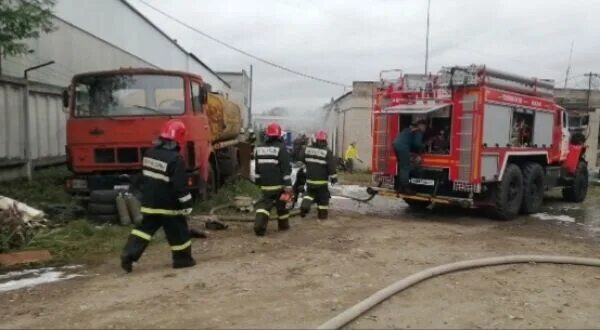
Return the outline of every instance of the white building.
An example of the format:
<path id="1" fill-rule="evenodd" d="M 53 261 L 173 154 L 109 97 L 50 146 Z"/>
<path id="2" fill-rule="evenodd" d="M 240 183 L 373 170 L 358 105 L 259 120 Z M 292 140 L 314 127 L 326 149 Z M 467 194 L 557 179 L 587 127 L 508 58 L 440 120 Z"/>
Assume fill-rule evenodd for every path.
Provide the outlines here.
<path id="1" fill-rule="evenodd" d="M 66 114 L 62 111 L 61 92 L 75 74 L 90 71 L 117 69 L 121 67 L 148 67 L 192 72 L 201 76 L 203 80 L 211 85 L 213 91 L 228 95 L 231 91 L 230 85 L 195 55 L 188 52 L 125 0 L 58 0 L 53 10 L 54 14 L 53 20 L 56 30 L 47 34 L 41 34 L 39 39 L 27 41 L 31 52 L 26 55 L 1 59 L 0 86 L 0 180 L 24 175 L 24 164 L 42 165 L 64 161 L 66 137 Z M 51 65 L 29 72 L 27 82 L 23 78 L 25 69 L 50 61 L 55 61 Z M 28 98 L 24 97 L 26 88 L 30 88 Z"/>
<path id="2" fill-rule="evenodd" d="M 195 56 L 184 49 L 125 0 L 58 0 L 54 8 L 54 22 L 57 29 L 49 34 L 42 34 L 39 39 L 32 40 L 28 43 L 32 53 L 25 56 L 10 57 L 3 60 L 2 74 L 21 78 L 26 68 L 52 60 L 57 63 L 30 73 L 30 80 L 65 87 L 74 74 L 89 71 L 112 69 L 123 67 L 151 67 L 192 72 L 199 75 L 217 91 L 227 94 L 230 88 L 226 82 Z"/>
<path id="3" fill-rule="evenodd" d="M 330 147 L 336 156 L 342 158 L 347 148 L 352 142 L 356 142 L 360 158 L 364 163 L 355 162 L 355 169 L 368 170 L 371 168 L 372 145 L 372 138 L 371 131 L 374 82 L 366 81 L 354 81 L 352 91 L 346 93 L 331 102 L 329 105 L 325 106 L 327 127 L 330 143 Z"/>

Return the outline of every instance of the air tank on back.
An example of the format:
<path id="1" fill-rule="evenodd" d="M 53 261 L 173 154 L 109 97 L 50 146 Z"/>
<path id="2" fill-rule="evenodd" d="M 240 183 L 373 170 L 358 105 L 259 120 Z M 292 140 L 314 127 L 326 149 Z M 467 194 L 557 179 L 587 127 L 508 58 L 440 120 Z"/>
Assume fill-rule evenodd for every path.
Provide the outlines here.
<path id="1" fill-rule="evenodd" d="M 213 142 L 216 142 L 233 139 L 237 138 L 240 133 L 242 124 L 241 112 L 238 105 L 225 99 L 222 95 L 213 93 L 208 94 L 207 114 L 211 131 L 211 138 Z"/>

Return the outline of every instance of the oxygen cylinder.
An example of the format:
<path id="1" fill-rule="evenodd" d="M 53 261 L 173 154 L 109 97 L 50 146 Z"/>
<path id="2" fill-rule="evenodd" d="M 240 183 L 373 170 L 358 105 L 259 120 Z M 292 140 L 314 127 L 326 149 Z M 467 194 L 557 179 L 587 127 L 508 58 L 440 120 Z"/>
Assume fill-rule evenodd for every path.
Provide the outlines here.
<path id="1" fill-rule="evenodd" d="M 131 194 L 126 194 L 125 196 L 125 200 L 132 220 L 134 224 L 138 225 L 142 222 L 143 216 L 141 212 L 141 204 L 139 200 L 137 199 L 135 195 Z"/>
<path id="2" fill-rule="evenodd" d="M 124 194 L 121 193 L 117 195 L 116 200 L 116 204 L 119 218 L 121 225 L 126 226 L 130 225 L 131 223 L 131 219 L 128 210 L 128 208 Z"/>

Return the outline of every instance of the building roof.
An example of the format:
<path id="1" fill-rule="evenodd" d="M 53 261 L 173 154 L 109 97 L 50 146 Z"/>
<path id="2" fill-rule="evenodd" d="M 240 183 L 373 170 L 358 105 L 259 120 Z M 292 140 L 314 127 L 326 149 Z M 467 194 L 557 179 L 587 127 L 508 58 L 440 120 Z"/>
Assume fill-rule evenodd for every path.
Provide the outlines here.
<path id="1" fill-rule="evenodd" d="M 195 55 L 193 53 L 189 52 L 180 45 L 174 39 L 161 29 L 132 5 L 126 0 L 122 0 L 120 1 L 138 15 L 150 25 L 158 32 L 167 38 L 173 44 L 182 51 L 187 54 L 191 57 L 202 66 L 208 70 L 209 72 L 213 73 L 215 77 L 221 81 L 227 86 L 231 89 L 231 86 L 215 72 Z"/>

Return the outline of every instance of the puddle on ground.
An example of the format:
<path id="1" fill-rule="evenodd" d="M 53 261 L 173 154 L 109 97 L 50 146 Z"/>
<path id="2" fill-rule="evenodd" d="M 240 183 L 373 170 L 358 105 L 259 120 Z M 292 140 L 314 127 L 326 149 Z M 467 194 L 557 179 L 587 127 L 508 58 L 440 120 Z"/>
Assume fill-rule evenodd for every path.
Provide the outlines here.
<path id="1" fill-rule="evenodd" d="M 34 269 L 28 269 L 8 272 L 0 275 L 0 293 L 10 291 L 26 288 L 29 288 L 44 284 L 56 282 L 71 279 L 77 277 L 86 276 L 76 272 L 83 270 L 81 265 L 70 265 L 72 266 L 54 267 L 49 267 Z"/>
<path id="2" fill-rule="evenodd" d="M 565 222 L 569 222 L 584 225 L 596 231 L 600 231 L 600 206 L 597 199 L 589 198 L 583 203 L 579 204 L 563 202 L 558 196 L 549 196 L 545 202 L 541 212 L 536 214 L 533 214 L 532 217 L 542 220 L 547 220 Z"/>
<path id="3" fill-rule="evenodd" d="M 573 223 L 575 224 L 584 225 L 591 230 L 596 232 L 600 232 L 600 206 L 597 199 L 589 198 L 583 203 L 577 204 L 564 202 L 558 195 L 554 194 L 547 197 L 542 208 L 541 212 L 531 215 L 530 218 L 543 221 L 553 221 L 563 224 Z M 347 211 L 357 212 L 361 214 L 369 214 L 385 216 L 396 216 L 403 213 L 407 209 L 407 205 L 401 200 L 393 198 L 376 196 L 373 200 L 367 203 L 358 202 L 341 196 L 349 196 L 357 198 L 367 198 L 366 187 L 355 185 L 335 185 L 329 187 L 332 195 L 331 205 L 332 209 L 337 209 Z"/>

